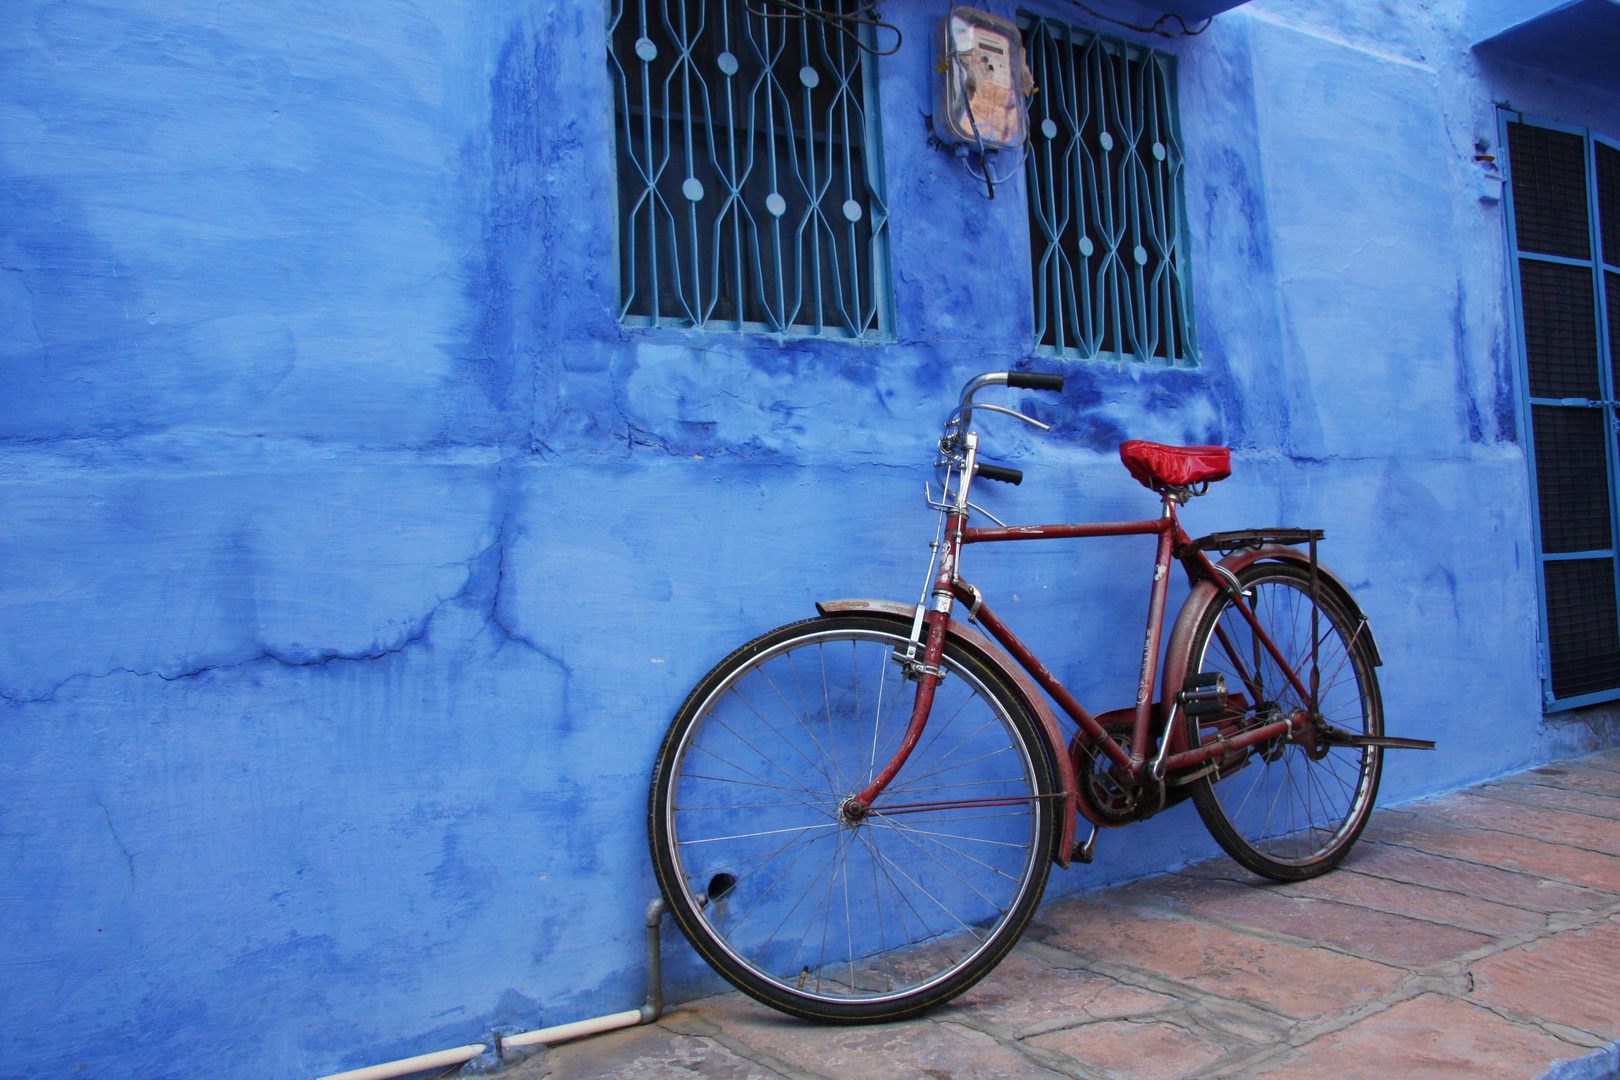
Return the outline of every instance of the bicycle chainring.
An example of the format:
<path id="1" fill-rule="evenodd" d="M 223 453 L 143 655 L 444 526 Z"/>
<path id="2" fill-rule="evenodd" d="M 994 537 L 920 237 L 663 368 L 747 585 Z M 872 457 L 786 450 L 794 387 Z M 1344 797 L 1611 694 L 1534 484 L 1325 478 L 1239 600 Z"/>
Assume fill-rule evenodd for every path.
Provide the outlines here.
<path id="1" fill-rule="evenodd" d="M 1123 769 L 1101 750 L 1098 740 L 1085 738 L 1082 732 L 1077 734 L 1071 745 L 1071 753 L 1081 797 L 1095 820 L 1112 825 L 1130 823 L 1150 815 L 1160 809 L 1160 799 L 1141 785 L 1133 783 Z M 1112 739 L 1129 753 L 1131 748 L 1131 729 L 1123 725 L 1109 725 L 1105 727 Z"/>

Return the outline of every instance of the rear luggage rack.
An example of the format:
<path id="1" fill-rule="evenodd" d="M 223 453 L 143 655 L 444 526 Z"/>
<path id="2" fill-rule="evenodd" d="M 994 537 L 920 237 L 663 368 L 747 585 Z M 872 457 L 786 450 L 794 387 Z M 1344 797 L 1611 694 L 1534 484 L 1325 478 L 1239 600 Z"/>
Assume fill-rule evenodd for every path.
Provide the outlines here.
<path id="1" fill-rule="evenodd" d="M 1325 539 L 1325 532 L 1319 529 L 1271 528 L 1218 532 L 1193 540 L 1189 544 L 1180 546 L 1174 553 L 1177 558 L 1194 549 L 1217 550 L 1225 556 L 1246 548 L 1258 549 L 1269 544 L 1297 545 Z"/>

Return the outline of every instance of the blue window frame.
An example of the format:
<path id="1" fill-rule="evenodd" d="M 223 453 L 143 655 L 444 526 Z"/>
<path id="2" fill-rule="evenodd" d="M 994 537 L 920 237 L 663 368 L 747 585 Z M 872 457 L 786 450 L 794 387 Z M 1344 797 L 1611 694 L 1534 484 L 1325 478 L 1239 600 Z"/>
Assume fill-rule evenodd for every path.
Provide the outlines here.
<path id="1" fill-rule="evenodd" d="M 1037 350 L 1045 354 L 1082 359 L 1126 360 L 1189 367 L 1198 361 L 1183 188 L 1184 159 L 1180 134 L 1174 57 L 1052 19 L 1020 13 L 1026 52 L 1038 91 L 1031 102 L 1029 154 L 1026 161 Z"/>
<path id="2" fill-rule="evenodd" d="M 621 319 L 628 324 L 871 339 L 890 335 L 887 213 L 875 94 L 877 81 L 870 41 L 838 28 L 858 25 L 796 15 L 786 7 L 766 16 L 743 0 L 609 0 L 608 61 L 615 96 Z M 856 13 L 859 0 L 804 0 L 812 10 Z"/>
<path id="3" fill-rule="evenodd" d="M 1508 159 L 1508 227 L 1519 321 L 1519 389 L 1531 468 L 1542 618 L 1541 666 L 1546 704 L 1558 710 L 1620 698 L 1620 586 L 1616 556 L 1620 417 L 1620 373 L 1613 368 L 1620 339 L 1620 145 L 1581 128 L 1542 121 L 1504 110 L 1499 117 Z"/>

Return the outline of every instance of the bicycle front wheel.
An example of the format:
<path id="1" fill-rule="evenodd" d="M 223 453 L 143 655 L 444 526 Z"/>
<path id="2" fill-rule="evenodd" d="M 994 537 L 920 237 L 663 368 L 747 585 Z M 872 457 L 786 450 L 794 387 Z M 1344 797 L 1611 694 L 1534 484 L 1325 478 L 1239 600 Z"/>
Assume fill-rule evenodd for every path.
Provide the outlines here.
<path id="1" fill-rule="evenodd" d="M 697 951 L 725 978 L 758 1000 L 792 1015 L 832 1022 L 877 1022 L 911 1016 L 961 993 L 994 967 L 1016 941 L 1040 899 L 1049 869 L 1057 812 L 1050 769 L 1039 737 L 1018 700 L 979 654 L 952 641 L 944 651 L 944 671 L 926 727 L 909 761 L 863 819 L 843 813 L 843 804 L 888 763 L 909 724 L 916 687 L 891 659 L 906 644 L 910 622 L 863 617 L 813 619 L 769 632 L 730 655 L 696 687 L 675 717 L 658 757 L 650 800 L 650 838 L 657 875 L 674 917 Z"/>
<path id="2" fill-rule="evenodd" d="M 1359 836 L 1371 812 L 1380 779 L 1382 749 L 1308 746 L 1284 736 L 1216 758 L 1211 773 L 1195 781 L 1191 794 L 1201 818 L 1222 847 L 1243 867 L 1275 881 L 1295 881 L 1317 876 L 1335 867 Z M 1223 673 L 1231 696 L 1229 710 L 1214 716 L 1186 717 L 1189 746 L 1289 717 L 1309 706 L 1264 644 L 1260 634 L 1224 595 L 1204 615 L 1193 638 L 1187 671 Z M 1368 642 L 1356 634 L 1360 624 L 1337 595 L 1324 586 L 1319 596 L 1319 708 L 1324 721 L 1351 734 L 1383 735 L 1381 699 Z M 1312 625 L 1310 572 L 1290 564 L 1262 561 L 1246 568 L 1237 575 L 1259 624 L 1303 685 L 1309 687 Z"/>

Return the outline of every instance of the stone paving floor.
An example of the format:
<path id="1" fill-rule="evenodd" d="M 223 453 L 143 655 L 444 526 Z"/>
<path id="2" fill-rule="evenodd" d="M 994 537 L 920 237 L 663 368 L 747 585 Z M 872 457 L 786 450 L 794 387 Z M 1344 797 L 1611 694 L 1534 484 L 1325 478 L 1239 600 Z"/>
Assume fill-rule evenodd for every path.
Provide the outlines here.
<path id="1" fill-rule="evenodd" d="M 1536 1078 L 1559 1060 L 1581 1058 L 1620 1039 L 1620 749 L 1537 769 L 1441 798 L 1379 812 L 1340 870 L 1310 882 L 1281 886 L 1264 883 L 1225 859 L 1044 906 L 1008 960 L 969 993 L 922 1019 L 876 1027 L 836 1028 L 795 1021 L 736 993 L 684 1004 L 654 1024 L 559 1046 L 505 1074 L 526 1080 L 638 1077 L 647 1080 L 1013 1080 L 1066 1077 L 1154 1080 L 1251 1077 L 1416 1080 L 1446 1077 Z"/>

